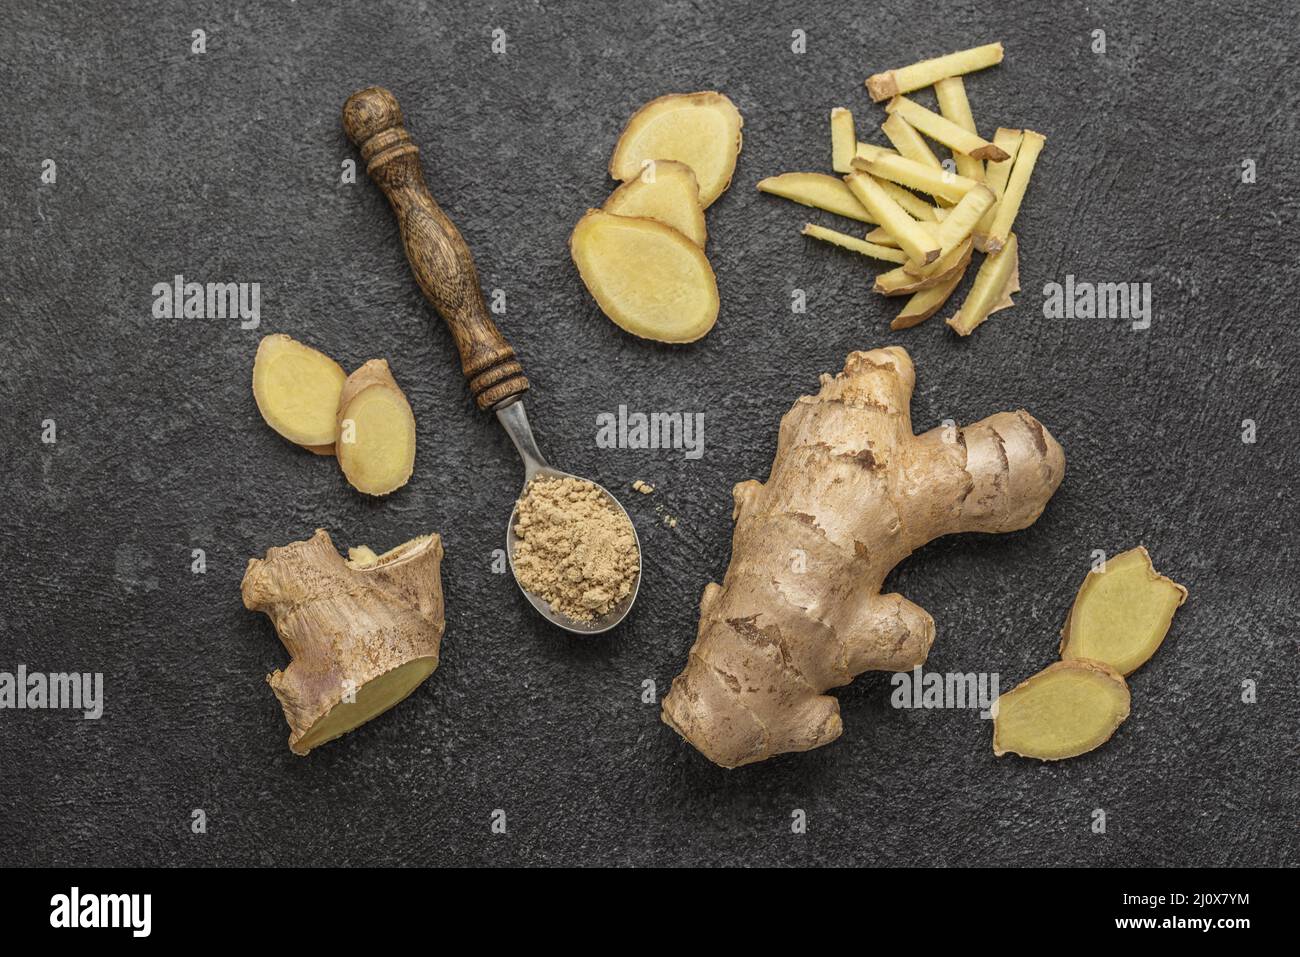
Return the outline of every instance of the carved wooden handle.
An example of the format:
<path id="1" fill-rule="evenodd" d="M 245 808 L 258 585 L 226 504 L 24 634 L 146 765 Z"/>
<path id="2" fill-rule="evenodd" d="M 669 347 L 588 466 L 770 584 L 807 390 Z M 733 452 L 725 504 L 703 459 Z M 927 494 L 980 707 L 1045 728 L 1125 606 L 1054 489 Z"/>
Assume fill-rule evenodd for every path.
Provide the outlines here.
<path id="1" fill-rule="evenodd" d="M 359 149 L 369 174 L 387 197 L 397 217 L 407 257 L 423 294 L 445 320 L 460 353 L 463 372 L 480 408 L 489 409 L 506 400 L 521 396 L 529 386 L 513 350 L 488 315 L 473 258 L 459 231 L 433 199 L 427 187 L 416 147 L 405 127 L 401 109 L 393 94 L 382 87 L 370 87 L 351 95 L 343 107 L 343 124 L 346 134 Z"/>

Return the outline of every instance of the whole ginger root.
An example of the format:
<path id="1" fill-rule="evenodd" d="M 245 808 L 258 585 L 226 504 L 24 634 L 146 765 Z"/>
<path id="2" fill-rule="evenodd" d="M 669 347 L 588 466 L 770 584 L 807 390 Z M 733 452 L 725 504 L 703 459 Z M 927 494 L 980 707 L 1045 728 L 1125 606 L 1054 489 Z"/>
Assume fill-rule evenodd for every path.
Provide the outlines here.
<path id="1" fill-rule="evenodd" d="M 837 699 L 824 693 L 867 670 L 907 670 L 925 661 L 935 633 L 931 615 L 900 595 L 878 593 L 890 570 L 917 548 L 942 535 L 963 531 L 1008 532 L 1033 524 L 1062 480 L 1065 464 L 1061 448 L 1042 425 L 1026 412 L 998 413 L 963 429 L 939 428 L 914 436 L 908 412 L 915 379 L 912 361 L 901 347 L 850 353 L 842 374 L 822 377 L 818 395 L 801 397 L 781 422 L 776 455 L 768 482 L 746 481 L 736 485 L 732 559 L 722 585 L 710 583 L 703 592 L 698 635 L 687 664 L 663 702 L 662 719 L 717 765 L 734 767 L 828 744 L 843 732 Z"/>

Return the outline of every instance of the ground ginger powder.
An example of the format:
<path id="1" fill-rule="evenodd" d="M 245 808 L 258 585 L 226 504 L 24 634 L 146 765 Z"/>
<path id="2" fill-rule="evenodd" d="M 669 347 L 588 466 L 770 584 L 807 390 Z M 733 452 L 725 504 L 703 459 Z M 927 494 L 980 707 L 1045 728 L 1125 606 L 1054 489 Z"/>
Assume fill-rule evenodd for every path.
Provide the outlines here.
<path id="1" fill-rule="evenodd" d="M 625 513 L 609 502 L 602 490 L 590 481 L 568 477 L 533 479 L 518 504 L 514 566 L 518 581 L 527 591 L 544 599 L 554 611 L 581 622 L 589 622 L 602 617 L 630 593 L 638 572 L 639 559 L 634 531 Z"/>

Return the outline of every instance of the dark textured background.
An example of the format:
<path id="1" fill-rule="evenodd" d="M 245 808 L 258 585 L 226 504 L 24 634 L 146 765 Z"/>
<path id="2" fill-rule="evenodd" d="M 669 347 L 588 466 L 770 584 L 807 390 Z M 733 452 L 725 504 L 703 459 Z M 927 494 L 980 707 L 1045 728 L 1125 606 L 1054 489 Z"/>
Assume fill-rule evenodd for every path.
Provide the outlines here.
<path id="1" fill-rule="evenodd" d="M 67 5 L 6 1 L 0 53 L 7 108 L 0 142 L 3 443 L 0 669 L 104 671 L 107 709 L 98 723 L 64 712 L 0 711 L 0 858 L 6 863 L 397 863 L 1294 864 L 1299 861 L 1295 524 L 1297 111 L 1295 5 L 1267 3 L 853 3 L 699 4 L 201 4 Z M 916 429 L 1025 406 L 1067 449 L 1068 476 L 1040 522 L 1022 534 L 944 539 L 918 552 L 892 580 L 938 622 L 931 669 L 1000 672 L 1004 690 L 1055 658 L 1057 632 L 1094 550 L 1143 544 L 1192 593 L 1159 655 L 1132 679 L 1133 715 L 1104 749 L 1058 766 L 991 756 L 989 725 L 968 711 L 894 711 L 887 674 L 866 675 L 839 693 L 846 732 L 833 746 L 728 773 L 706 763 L 639 699 L 645 678 L 665 693 L 694 636 L 698 593 L 727 567 L 732 483 L 768 472 L 779 416 L 852 349 L 905 344 L 917 365 Z M 894 335 L 862 259 L 799 237 L 801 223 L 835 219 L 755 192 L 756 181 L 777 171 L 829 168 L 828 109 L 853 107 L 864 139 L 884 115 L 861 87 L 867 73 L 995 38 L 1006 42 L 1006 62 L 967 83 L 981 126 L 1031 126 L 1049 137 L 1020 221 L 1022 293 L 1016 306 L 961 342 L 937 321 Z M 620 490 L 639 477 L 660 487 L 651 498 L 625 493 L 646 550 L 644 584 L 632 619 L 607 637 L 577 640 L 545 625 L 490 563 L 522 474 L 497 423 L 472 409 L 447 334 L 417 294 L 384 199 L 368 180 L 340 186 L 342 101 L 372 82 L 399 95 L 437 197 L 474 249 L 485 288 L 506 290 L 504 328 L 534 382 L 528 410 L 552 461 Z M 388 546 L 431 529 L 444 536 L 447 630 L 440 670 L 397 710 L 302 760 L 286 749 L 287 726 L 263 675 L 287 661 L 267 618 L 244 611 L 237 590 L 247 559 L 324 526 L 345 545 Z M 745 145 L 731 190 L 709 211 L 710 249 L 724 305 L 715 331 L 693 347 L 662 347 L 626 336 L 596 312 L 566 254 L 571 224 L 612 189 L 604 167 L 623 120 L 649 97 L 703 88 L 728 92 L 745 115 Z M 291 447 L 260 422 L 248 385 L 258 338 L 284 331 L 328 351 L 347 368 L 386 355 L 413 402 L 421 437 L 413 481 L 384 502 L 354 494 L 332 462 Z M 706 454 L 596 450 L 594 415 L 618 407 L 707 412 Z M 1090 281 L 1152 282 L 1156 317 L 1146 333 L 1121 320 L 1043 320 L 1041 287 L 1069 273 Z M 180 272 L 191 280 L 261 282 L 262 324 L 151 318 L 152 286 Z M 492 809 L 507 810 L 508 834 L 489 833 Z M 58 161 L 57 185 L 38 182 L 44 158 Z M 191 574 L 191 548 L 206 549 L 207 574 Z M 1259 164 L 1254 186 L 1238 181 L 1244 157 Z M 808 834 L 790 834 L 794 808 L 808 812 Z M 189 53 L 194 28 L 207 30 L 208 53 Z M 807 314 L 790 313 L 792 289 L 807 290 Z M 40 443 L 44 418 L 57 420 L 58 444 Z M 207 811 L 208 833 L 190 833 L 192 809 Z M 507 55 L 490 52 L 493 28 L 507 31 Z M 1258 704 L 1239 702 L 1245 679 L 1258 682 Z M 807 54 L 790 53 L 795 28 L 808 31 Z M 1093 809 L 1107 811 L 1107 833 L 1089 832 Z M 1241 442 L 1242 419 L 1258 422 L 1258 442 Z M 1092 30 L 1106 30 L 1108 52 L 1091 52 Z"/>

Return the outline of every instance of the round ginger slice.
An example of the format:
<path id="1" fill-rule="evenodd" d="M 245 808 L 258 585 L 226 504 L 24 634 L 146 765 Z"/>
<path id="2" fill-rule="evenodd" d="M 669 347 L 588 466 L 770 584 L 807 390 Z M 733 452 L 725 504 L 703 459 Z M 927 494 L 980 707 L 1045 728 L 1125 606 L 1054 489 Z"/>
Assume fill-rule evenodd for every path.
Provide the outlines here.
<path id="1" fill-rule="evenodd" d="M 1083 754 L 1103 744 L 1129 715 L 1130 695 L 1124 677 L 1104 663 L 1080 658 L 1055 663 L 999 697 L 995 703 L 993 749 L 996 757 L 1011 753 L 1043 760 L 1058 760 Z"/>
<path id="2" fill-rule="evenodd" d="M 253 365 L 253 394 L 260 413 L 268 425 L 280 435 L 319 454 L 329 454 L 318 450 L 333 446 L 337 430 L 337 415 L 340 397 L 347 375 L 333 359 L 283 334 L 264 336 L 260 342 Z"/>
<path id="3" fill-rule="evenodd" d="M 1089 573 L 1078 593 L 1063 630 L 1060 651 L 1062 659 L 1085 658 L 1105 662 L 1123 675 L 1130 675 L 1151 658 L 1164 641 L 1175 613 L 1187 598 L 1187 588 L 1156 572 L 1146 548 L 1140 546 L 1108 559 L 1102 571 Z"/>
<path id="4" fill-rule="evenodd" d="M 641 175 L 617 188 L 606 201 L 603 210 L 621 216 L 650 218 L 676 229 L 703 249 L 707 240 L 707 229 L 695 174 L 688 165 L 671 160 L 655 160 L 644 168 Z"/>
<path id="5" fill-rule="evenodd" d="M 660 97 L 644 105 L 632 116 L 617 143 L 610 161 L 609 170 L 612 177 L 627 183 L 640 176 L 644 161 L 673 160 L 686 164 L 693 170 L 698 182 L 701 206 L 706 209 L 729 186 L 742 144 L 743 118 L 731 100 L 721 93 L 707 91 L 688 94 L 674 94 Z"/>
<path id="6" fill-rule="evenodd" d="M 720 303 L 714 273 L 702 250 L 683 234 L 653 219 L 620 216 L 599 210 L 590 210 L 576 225 L 570 240 L 571 254 L 583 281 L 605 315 L 626 331 L 643 338 L 672 343 L 692 342 L 704 336 L 715 324 Z"/>
<path id="7" fill-rule="evenodd" d="M 385 360 L 370 360 L 349 377 L 339 400 L 337 458 L 346 479 L 357 490 L 370 495 L 386 495 L 405 485 L 413 471 L 416 444 L 415 421 L 409 403 L 393 378 Z"/>

